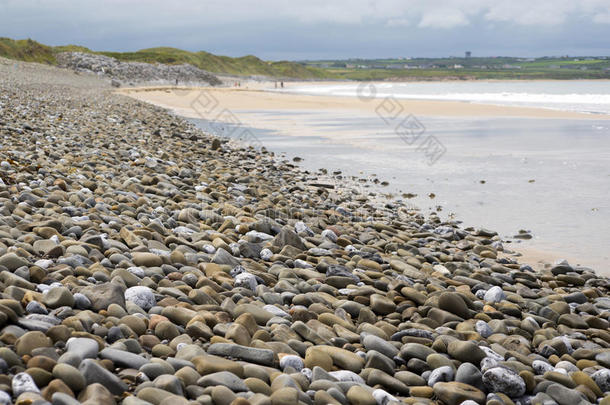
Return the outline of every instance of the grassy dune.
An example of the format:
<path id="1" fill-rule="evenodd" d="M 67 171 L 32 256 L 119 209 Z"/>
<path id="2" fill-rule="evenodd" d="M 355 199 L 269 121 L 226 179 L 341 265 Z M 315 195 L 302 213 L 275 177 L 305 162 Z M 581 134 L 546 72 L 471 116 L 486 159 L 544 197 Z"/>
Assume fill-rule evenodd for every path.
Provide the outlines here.
<path id="1" fill-rule="evenodd" d="M 138 62 L 172 64 L 180 64 L 187 63 L 207 71 L 220 74 L 243 75 L 241 76 L 260 75 L 278 77 L 312 79 L 329 77 L 323 69 L 312 67 L 306 67 L 299 63 L 286 61 L 274 62 L 264 61 L 252 55 L 237 58 L 215 55 L 204 51 L 192 52 L 169 47 L 162 47 L 145 49 L 134 52 L 119 52 L 93 51 L 85 47 L 73 45 L 50 47 L 29 39 L 25 40 L 14 40 L 7 38 L 0 38 L 0 56 L 12 59 L 51 64 L 56 64 L 55 54 L 62 52 L 80 52 L 105 55 L 127 62 Z"/>
<path id="2" fill-rule="evenodd" d="M 0 38 L 0 56 L 26 61 L 52 64 L 56 63 L 55 55 L 60 52 L 80 52 L 105 55 L 124 61 L 152 63 L 177 64 L 187 63 L 212 73 L 245 76 L 257 75 L 280 78 L 313 79 L 382 80 L 457 80 L 492 79 L 610 79 L 610 59 L 596 60 L 578 60 L 543 58 L 532 61 L 521 61 L 517 58 L 500 57 L 494 58 L 448 59 L 449 58 L 419 59 L 419 63 L 439 65 L 435 68 L 410 69 L 398 68 L 377 68 L 379 64 L 388 66 L 398 64 L 405 64 L 405 61 L 388 59 L 368 60 L 359 60 L 357 64 L 364 64 L 366 68 L 347 68 L 345 61 L 324 61 L 296 62 L 286 61 L 268 62 L 251 55 L 236 58 L 212 54 L 204 51 L 191 52 L 170 47 L 161 47 L 145 49 L 134 52 L 118 52 L 96 51 L 81 46 L 73 45 L 50 47 L 29 39 L 25 40 L 14 40 L 7 38 Z M 458 62 L 465 65 L 460 69 L 446 68 Z M 519 69 L 505 69 L 504 64 L 514 65 Z M 485 69 L 477 68 L 477 65 L 487 65 Z"/>

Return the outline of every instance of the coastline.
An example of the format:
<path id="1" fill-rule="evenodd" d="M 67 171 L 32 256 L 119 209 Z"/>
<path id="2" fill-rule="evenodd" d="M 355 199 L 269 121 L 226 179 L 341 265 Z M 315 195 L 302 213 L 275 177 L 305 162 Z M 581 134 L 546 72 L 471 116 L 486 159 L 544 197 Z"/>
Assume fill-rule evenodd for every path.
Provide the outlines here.
<path id="1" fill-rule="evenodd" d="M 260 89 L 168 87 L 120 88 L 117 93 L 124 94 L 141 101 L 148 102 L 171 110 L 180 115 L 191 118 L 201 118 L 201 114 L 193 110 L 192 105 L 202 91 L 213 96 L 222 107 L 231 110 L 310 110 L 315 111 L 328 110 L 365 112 L 373 115 L 381 100 L 362 100 L 358 98 L 293 94 L 289 92 L 267 91 Z M 399 98 L 397 101 L 404 111 L 417 116 L 472 117 L 506 117 L 593 120 L 591 119 L 610 120 L 610 115 L 592 114 L 528 107 L 504 106 L 453 101 L 407 100 Z"/>
<path id="2" fill-rule="evenodd" d="M 0 134 L 4 142 L 0 174 L 0 256 L 2 399 L 7 403 L 189 404 L 388 404 L 484 403 L 490 395 L 543 403 L 543 389 L 563 399 L 566 391 L 557 381 L 573 386 L 584 379 L 591 404 L 601 401 L 610 374 L 608 321 L 610 314 L 610 278 L 588 269 L 563 263 L 535 271 L 519 258 L 503 257 L 497 232 L 465 227 L 457 220 L 442 220 L 435 212 L 424 215 L 398 200 L 381 201 L 336 173 L 305 170 L 284 157 L 214 136 L 162 108 L 120 95 L 98 78 L 55 69 L 15 69 L 0 65 L 0 91 L 3 95 Z M 453 371 L 468 383 L 440 380 Z M 545 365 L 542 373 L 534 374 L 533 357 Z"/>
<path id="3" fill-rule="evenodd" d="M 248 127 L 265 128 L 286 136 L 311 137 L 320 137 L 320 132 L 302 124 L 300 119 L 278 118 L 278 113 L 299 111 L 322 112 L 330 110 L 355 119 L 362 113 L 373 114 L 376 103 L 342 97 L 316 96 L 233 88 L 217 89 L 205 88 L 206 96 L 212 94 L 220 106 L 236 112 L 243 124 Z M 401 100 L 401 104 L 406 111 L 417 111 L 416 116 L 446 116 L 458 118 L 485 117 L 544 119 L 574 119 L 578 120 L 609 119 L 610 116 L 566 112 L 536 108 L 510 107 L 483 105 L 464 102 Z M 181 116 L 198 119 L 203 117 L 191 106 L 198 92 L 194 89 L 152 88 L 140 88 L 136 89 L 122 89 L 117 92 L 168 109 Z M 556 250 L 548 249 L 538 243 L 534 246 L 526 241 L 520 244 L 509 244 L 507 248 L 521 254 L 519 259 L 532 264 L 538 269 L 546 268 L 559 260 L 567 259 L 571 262 L 582 262 L 573 256 L 564 254 Z M 333 131 L 332 127 L 325 127 L 328 137 L 325 142 L 340 143 L 343 137 L 349 136 L 340 131 Z M 350 136 L 367 135 L 367 130 L 350 130 Z M 266 110 L 276 117 L 272 120 L 260 111 Z M 315 120 L 318 115 L 308 115 L 309 119 Z M 594 264 L 599 264 L 600 260 L 596 260 Z"/>

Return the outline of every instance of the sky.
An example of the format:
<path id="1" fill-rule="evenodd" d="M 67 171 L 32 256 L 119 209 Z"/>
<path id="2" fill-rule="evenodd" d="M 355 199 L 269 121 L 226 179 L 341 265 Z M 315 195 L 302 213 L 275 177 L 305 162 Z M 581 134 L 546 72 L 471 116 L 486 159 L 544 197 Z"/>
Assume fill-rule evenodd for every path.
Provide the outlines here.
<path id="1" fill-rule="evenodd" d="M 0 36 L 17 39 L 30 38 L 49 45 L 79 44 L 95 50 L 130 51 L 159 46 L 169 46 L 195 51 L 201 50 L 229 56 L 255 55 L 268 60 L 340 59 L 355 58 L 463 56 L 465 51 L 471 51 L 474 56 L 610 56 L 610 0 L 285 0 L 0 0 Z"/>

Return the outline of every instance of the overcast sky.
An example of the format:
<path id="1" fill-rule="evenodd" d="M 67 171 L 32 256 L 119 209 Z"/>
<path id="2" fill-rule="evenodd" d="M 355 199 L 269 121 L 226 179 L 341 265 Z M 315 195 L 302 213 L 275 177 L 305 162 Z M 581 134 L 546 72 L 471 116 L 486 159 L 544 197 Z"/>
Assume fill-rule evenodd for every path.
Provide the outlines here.
<path id="1" fill-rule="evenodd" d="M 50 45 L 79 44 L 98 50 L 129 51 L 158 46 L 171 46 L 195 51 L 204 50 L 214 53 L 235 56 L 253 54 L 266 59 L 321 59 L 326 58 L 424 56 L 461 56 L 467 50 L 478 56 L 610 55 L 610 0 L 282 0 L 0 0 L 0 36 L 15 38 L 31 38 Z"/>

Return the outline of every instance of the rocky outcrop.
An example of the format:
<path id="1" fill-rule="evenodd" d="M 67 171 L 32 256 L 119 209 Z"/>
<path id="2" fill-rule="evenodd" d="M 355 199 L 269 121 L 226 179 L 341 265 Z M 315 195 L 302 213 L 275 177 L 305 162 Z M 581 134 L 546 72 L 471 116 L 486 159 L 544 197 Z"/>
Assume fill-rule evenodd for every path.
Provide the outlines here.
<path id="1" fill-rule="evenodd" d="M 79 72 L 92 73 L 110 78 L 114 87 L 129 85 L 156 84 L 177 84 L 200 85 L 218 85 L 222 83 L 215 75 L 189 64 L 173 65 L 144 63 L 140 62 L 124 62 L 108 56 L 76 52 L 64 52 L 57 55 L 57 60 L 60 66 Z"/>

